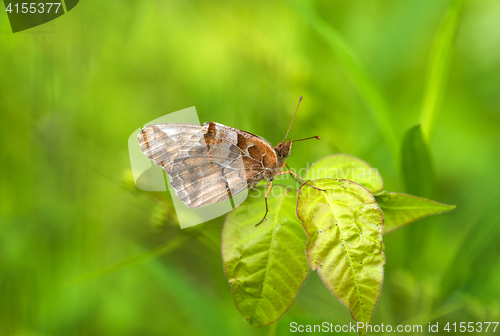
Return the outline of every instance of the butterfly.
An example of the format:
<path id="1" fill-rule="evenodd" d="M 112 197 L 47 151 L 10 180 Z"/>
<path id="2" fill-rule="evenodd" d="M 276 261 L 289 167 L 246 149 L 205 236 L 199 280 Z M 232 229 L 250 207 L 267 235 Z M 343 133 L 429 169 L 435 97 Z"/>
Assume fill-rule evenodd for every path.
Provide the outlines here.
<path id="1" fill-rule="evenodd" d="M 288 173 L 308 184 L 289 168 L 285 161 L 290 155 L 293 142 L 316 138 L 321 139 L 317 136 L 298 140 L 287 140 L 288 134 L 295 118 L 302 98 L 301 96 L 291 123 L 283 141 L 276 146 L 272 146 L 267 140 L 251 133 L 214 122 L 207 122 L 203 125 L 185 124 L 155 124 L 144 127 L 138 134 L 138 140 L 144 154 L 165 170 L 175 191 L 178 198 L 190 208 L 197 208 L 223 201 L 228 199 L 248 188 L 253 188 L 263 179 L 269 181 L 269 186 L 265 195 L 266 211 L 263 218 L 257 225 L 263 222 L 267 215 L 268 211 L 267 199 L 272 186 L 273 180 L 276 176 Z M 289 170 L 283 172 L 285 164 Z"/>

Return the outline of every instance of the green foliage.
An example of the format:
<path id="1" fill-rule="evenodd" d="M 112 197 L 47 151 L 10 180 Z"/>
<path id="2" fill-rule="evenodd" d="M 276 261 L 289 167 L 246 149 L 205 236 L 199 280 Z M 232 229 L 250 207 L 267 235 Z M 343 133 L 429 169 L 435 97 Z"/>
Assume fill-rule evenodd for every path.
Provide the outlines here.
<path id="1" fill-rule="evenodd" d="M 326 191 L 319 191 L 306 184 L 301 187 L 297 207 L 297 214 L 303 223 L 308 235 L 307 252 L 309 263 L 313 270 L 317 270 L 320 276 L 333 295 L 349 308 L 352 316 L 356 321 L 369 323 L 374 309 L 379 297 L 383 279 L 385 257 L 383 253 L 384 247 L 382 241 L 384 218 L 372 194 L 360 185 L 348 180 L 340 179 L 322 179 L 314 181 L 314 185 Z"/>
<path id="2" fill-rule="evenodd" d="M 231 284 L 234 300 L 238 309 L 242 315 L 251 325 L 259 327 L 265 326 L 277 320 L 291 305 L 309 273 L 309 268 L 304 248 L 307 238 L 302 226 L 295 214 L 297 191 L 281 186 L 275 186 L 268 200 L 269 212 L 265 221 L 256 227 L 264 213 L 264 194 L 266 190 L 259 187 L 249 193 L 247 201 L 228 215 L 224 224 L 222 252 L 226 276 Z M 278 197 L 273 195 L 279 193 Z"/>
<path id="3" fill-rule="evenodd" d="M 281 186 L 275 187 L 268 200 L 270 210 L 264 223 L 257 227 L 264 205 L 263 188 L 258 188 L 250 193 L 245 203 L 228 214 L 223 231 L 223 254 L 226 276 L 231 284 L 235 303 L 244 318 L 252 325 L 258 327 L 265 326 L 275 321 L 289 308 L 311 269 L 316 270 L 326 286 L 337 299 L 349 308 L 352 318 L 359 322 L 369 323 L 379 298 L 384 276 L 385 255 L 382 234 L 392 231 L 425 216 L 451 210 L 456 207 L 405 194 L 381 192 L 375 197 L 371 191 L 379 191 L 383 186 L 382 179 L 376 170 L 360 159 L 346 155 L 338 154 L 326 157 L 313 164 L 306 174 L 306 178 L 313 181 L 302 184 L 297 196 L 297 190 Z M 384 220 L 389 224 L 384 229 Z M 351 180 L 337 177 L 350 177 Z M 274 195 L 277 190 L 279 196 Z"/>
<path id="4" fill-rule="evenodd" d="M 386 234 L 411 223 L 421 218 L 432 215 L 453 210 L 457 206 L 451 205 L 447 205 L 423 198 L 401 193 L 390 193 L 385 191 L 375 195 L 375 198 L 377 203 L 383 211 L 385 223 L 384 226 L 384 234 Z"/>

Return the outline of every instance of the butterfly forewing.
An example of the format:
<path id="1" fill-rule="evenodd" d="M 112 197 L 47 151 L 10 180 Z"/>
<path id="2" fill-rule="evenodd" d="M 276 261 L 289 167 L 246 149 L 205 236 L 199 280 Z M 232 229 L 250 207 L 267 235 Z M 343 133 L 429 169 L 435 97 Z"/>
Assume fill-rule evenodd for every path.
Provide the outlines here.
<path id="1" fill-rule="evenodd" d="M 178 197 L 187 205 L 192 208 L 196 208 L 225 200 L 248 188 L 254 186 L 265 177 L 266 165 L 271 161 L 276 162 L 276 155 L 271 145 L 261 138 L 252 134 L 209 121 L 202 126 L 186 124 L 160 124 L 147 126 L 138 135 L 139 142 L 145 155 L 163 168 L 169 176 Z"/>

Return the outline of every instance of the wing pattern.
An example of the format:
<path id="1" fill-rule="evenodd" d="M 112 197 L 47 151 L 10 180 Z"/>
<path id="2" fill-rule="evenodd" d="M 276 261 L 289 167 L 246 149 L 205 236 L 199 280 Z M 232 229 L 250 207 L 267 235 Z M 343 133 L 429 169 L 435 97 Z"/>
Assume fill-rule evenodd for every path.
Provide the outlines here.
<path id="1" fill-rule="evenodd" d="M 171 184 L 180 200 L 191 208 L 196 208 L 226 200 L 247 188 L 251 188 L 264 178 L 266 167 L 265 163 L 276 156 L 273 147 L 263 139 L 252 134 L 212 122 L 208 122 L 201 126 L 188 124 L 159 124 L 146 126 L 138 135 L 139 144 L 145 155 L 163 168 L 169 176 Z"/>

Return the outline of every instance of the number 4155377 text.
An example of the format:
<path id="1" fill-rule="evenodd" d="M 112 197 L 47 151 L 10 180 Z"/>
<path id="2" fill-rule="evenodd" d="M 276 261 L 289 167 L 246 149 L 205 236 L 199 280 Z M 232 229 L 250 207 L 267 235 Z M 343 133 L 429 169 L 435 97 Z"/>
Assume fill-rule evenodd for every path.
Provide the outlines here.
<path id="1" fill-rule="evenodd" d="M 15 13 L 50 13 L 51 11 L 57 13 L 62 3 L 21 3 L 23 4 L 18 3 L 12 4 L 10 2 L 6 8 L 6 11 L 10 13 L 14 12 Z"/>

